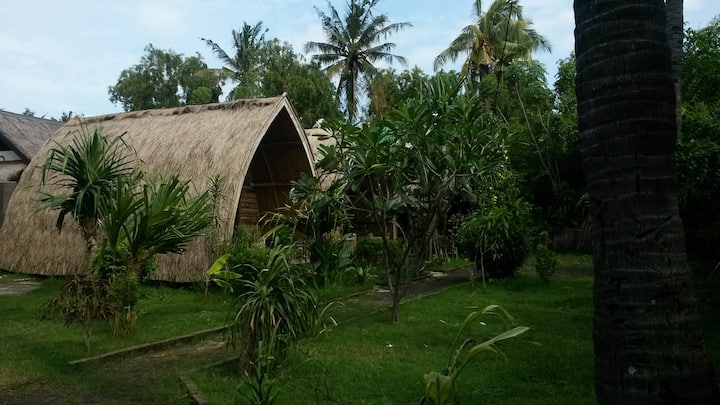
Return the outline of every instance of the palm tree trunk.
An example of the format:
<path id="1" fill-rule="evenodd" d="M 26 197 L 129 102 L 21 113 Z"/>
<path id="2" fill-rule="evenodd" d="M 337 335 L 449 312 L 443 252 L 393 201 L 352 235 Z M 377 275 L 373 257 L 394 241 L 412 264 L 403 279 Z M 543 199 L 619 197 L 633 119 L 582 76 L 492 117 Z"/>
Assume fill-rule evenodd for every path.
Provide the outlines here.
<path id="1" fill-rule="evenodd" d="M 682 128 L 681 101 L 681 84 L 683 49 L 683 38 L 684 34 L 683 27 L 683 0 L 666 0 L 666 13 L 667 17 L 666 24 L 666 33 L 670 49 L 672 65 L 672 74 L 675 90 L 675 112 L 678 134 L 681 134 Z"/>
<path id="2" fill-rule="evenodd" d="M 88 265 L 87 269 L 87 273 L 91 274 L 93 270 L 93 263 L 98 246 L 98 224 L 96 218 L 87 219 L 82 222 L 81 225 L 83 236 L 86 242 L 86 249 Z"/>
<path id="3" fill-rule="evenodd" d="M 684 245 L 684 235 L 677 204 L 677 179 L 673 171 L 673 155 L 676 137 L 674 90 L 671 74 L 670 55 L 665 33 L 665 8 L 662 0 L 605 1 L 575 0 L 576 31 L 578 122 L 584 167 L 592 208 L 595 277 L 594 302 L 595 381 L 597 402 L 601 404 L 720 403 L 712 367 L 709 362 L 696 303 L 692 295 Z"/>

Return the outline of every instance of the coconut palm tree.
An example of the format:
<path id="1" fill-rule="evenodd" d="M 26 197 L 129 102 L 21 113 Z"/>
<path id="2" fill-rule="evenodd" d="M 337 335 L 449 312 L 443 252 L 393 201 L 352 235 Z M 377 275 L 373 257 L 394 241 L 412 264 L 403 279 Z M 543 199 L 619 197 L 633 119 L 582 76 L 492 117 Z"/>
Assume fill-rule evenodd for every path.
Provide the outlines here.
<path id="1" fill-rule="evenodd" d="M 351 0 L 347 5 L 346 15 L 342 18 L 336 9 L 328 1 L 329 15 L 315 8 L 327 38 L 327 42 L 307 42 L 305 48 L 306 52 L 319 52 L 311 58 L 322 65 L 327 75 L 339 77 L 338 96 L 344 96 L 348 117 L 351 121 L 355 118 L 360 95 L 358 89 L 368 87 L 369 79 L 377 70 L 373 64 L 381 59 L 391 63 L 396 60 L 405 67 L 406 59 L 390 52 L 397 44 L 383 41 L 391 34 L 413 25 L 408 22 L 391 23 L 386 14 L 375 15 L 372 10 L 380 0 Z"/>
<path id="2" fill-rule="evenodd" d="M 537 50 L 550 50 L 550 46 L 547 40 L 533 29 L 531 21 L 523 18 L 522 8 L 517 0 L 494 0 L 490 5 L 487 11 L 483 13 L 481 0 L 474 0 L 473 7 L 474 23 L 464 27 L 459 35 L 450 43 L 449 47 L 440 53 L 434 61 L 434 68 L 437 70 L 450 61 L 455 62 L 460 55 L 468 54 L 462 68 L 462 73 L 472 79 L 480 79 L 485 75 L 497 69 L 501 69 L 515 60 L 528 60 L 533 52 Z"/>
<path id="3" fill-rule="evenodd" d="M 260 56 L 268 29 L 264 29 L 261 21 L 252 26 L 244 22 L 241 31 L 232 31 L 234 53 L 232 57 L 216 43 L 210 39 L 201 38 L 212 50 L 215 55 L 226 65 L 220 70 L 221 75 L 238 83 L 229 95 L 229 99 L 249 98 L 261 96 L 260 92 L 261 64 Z"/>
<path id="4" fill-rule="evenodd" d="M 677 181 L 673 168 L 673 158 L 676 141 L 675 106 L 670 54 L 665 32 L 665 8 L 662 0 L 614 0 L 609 1 L 575 0 L 576 91 L 578 103 L 578 123 L 583 162 L 592 208 L 595 277 L 594 298 L 595 385 L 598 404 L 634 403 L 639 404 L 720 403 L 717 386 L 707 354 L 698 310 L 691 291 L 682 222 L 678 214 Z"/>

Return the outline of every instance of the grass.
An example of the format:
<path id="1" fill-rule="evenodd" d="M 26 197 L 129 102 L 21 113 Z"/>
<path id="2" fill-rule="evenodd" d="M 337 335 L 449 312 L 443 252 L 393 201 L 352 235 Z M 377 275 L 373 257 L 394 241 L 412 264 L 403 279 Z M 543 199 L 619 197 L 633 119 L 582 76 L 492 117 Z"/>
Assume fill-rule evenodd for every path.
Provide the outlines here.
<path id="1" fill-rule="evenodd" d="M 400 325 L 390 325 L 387 305 L 352 294 L 372 286 L 372 282 L 359 286 L 348 285 L 325 289 L 320 293 L 325 301 L 341 297 L 344 304 L 335 315 L 339 325 L 316 338 L 303 340 L 294 349 L 274 380 L 279 391 L 278 404 L 349 403 L 372 404 L 376 403 L 417 404 L 423 392 L 422 378 L 425 373 L 443 370 L 454 350 L 453 342 L 459 326 L 470 312 L 490 304 L 500 304 L 516 318 L 517 324 L 530 327 L 527 333 L 499 345 L 505 356 L 484 355 L 466 368 L 458 381 L 461 403 L 506 404 L 511 403 L 554 404 L 589 404 L 594 402 L 592 327 L 592 266 L 589 256 L 559 255 L 559 276 L 546 285 L 538 278 L 530 261 L 515 279 L 489 283 L 487 288 L 459 285 L 423 298 L 409 300 L 402 305 Z M 205 298 L 201 288 L 143 287 L 138 330 L 130 337 L 112 338 L 109 325 L 100 323 L 95 326 L 93 343 L 89 353 L 84 346 L 82 328 L 78 325 L 67 327 L 59 320 L 40 320 L 41 306 L 59 292 L 64 279 L 41 279 L 39 289 L 23 296 L 0 296 L 0 351 L 0 396 L 26 383 L 39 391 L 38 402 L 187 403 L 187 396 L 177 377 L 180 371 L 187 371 L 211 404 L 237 403 L 240 383 L 235 363 L 209 369 L 196 369 L 210 361 L 202 354 L 191 357 L 178 368 L 157 372 L 156 353 L 75 368 L 68 365 L 69 361 L 122 348 L 221 325 L 226 319 L 230 297 L 215 291 Z M 714 363 L 720 362 L 720 313 L 707 304 L 703 308 L 709 352 Z M 497 318 L 486 318 L 483 325 L 476 323 L 470 330 L 472 337 L 488 338 L 510 327 Z M 0 283 L 29 277 L 0 273 Z M 119 374 L 130 382 L 112 391 Z M 66 397 L 53 396 L 59 391 L 68 393 Z M 709 290 L 720 290 L 714 283 Z"/>
<path id="2" fill-rule="evenodd" d="M 82 327 L 77 324 L 67 326 L 60 320 L 42 320 L 43 305 L 58 294 L 65 280 L 61 279 L 40 279 L 40 288 L 22 296 L 0 296 L 0 313 L 2 317 L 2 327 L 0 331 L 0 350 L 2 357 L 0 364 L 0 390 L 27 383 L 47 380 L 76 387 L 80 390 L 97 390 L 95 383 L 101 380 L 103 376 L 94 376 L 92 372 L 83 379 L 76 378 L 76 370 L 68 365 L 69 361 L 100 354 L 143 343 L 151 342 L 179 335 L 223 325 L 227 314 L 227 297 L 221 294 L 211 294 L 206 298 L 202 292 L 188 288 L 174 288 L 159 286 L 143 286 L 141 290 L 142 297 L 139 306 L 140 315 L 137 330 L 129 336 L 114 338 L 108 322 L 97 322 L 93 327 L 93 338 L 89 352 L 85 346 Z M 0 283 L 17 279 L 4 273 Z"/>
<path id="3" fill-rule="evenodd" d="M 500 304 L 513 314 L 520 325 L 529 326 L 531 330 L 514 340 L 503 342 L 501 348 L 508 360 L 489 355 L 470 365 L 460 377 L 461 403 L 478 403 L 584 404 L 594 402 L 593 383 L 591 272 L 586 266 L 584 275 L 558 279 L 545 286 L 530 267 L 526 267 L 516 279 L 491 284 L 487 289 L 458 286 L 428 297 L 407 302 L 401 309 L 401 325 L 389 324 L 387 310 L 362 303 L 366 315 L 346 318 L 346 314 L 338 315 L 339 326 L 318 338 L 301 341 L 278 377 L 279 403 L 383 403 L 389 401 L 395 404 L 417 403 L 422 395 L 422 377 L 426 372 L 443 370 L 455 348 L 452 344 L 458 329 L 467 314 L 490 304 Z M 195 372 L 192 376 L 211 403 L 230 403 L 236 400 L 238 382 L 234 365 L 224 368 Z M 471 329 L 477 337 L 488 338 L 510 327 L 498 319 L 488 318 L 485 326 L 477 324 Z M 356 302 L 347 302 L 345 308 L 355 306 Z"/>

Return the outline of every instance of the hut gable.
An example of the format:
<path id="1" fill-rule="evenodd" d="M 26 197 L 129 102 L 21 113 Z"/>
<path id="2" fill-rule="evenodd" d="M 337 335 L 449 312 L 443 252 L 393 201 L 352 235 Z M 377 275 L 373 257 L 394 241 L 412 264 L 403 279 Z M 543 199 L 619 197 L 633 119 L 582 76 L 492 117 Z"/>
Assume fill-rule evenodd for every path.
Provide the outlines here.
<path id="1" fill-rule="evenodd" d="M 22 171 L 44 144 L 63 124 L 59 122 L 35 117 L 31 117 L 4 111 L 0 111 L 0 181 L 16 181 Z"/>
<path id="2" fill-rule="evenodd" d="M 141 111 L 95 117 L 80 120 L 90 129 L 100 126 L 106 135 L 124 135 L 125 141 L 135 149 L 144 169 L 152 176 L 158 177 L 176 174 L 183 179 L 191 179 L 198 189 L 205 189 L 210 178 L 219 174 L 225 182 L 220 209 L 220 227 L 215 232 L 220 242 L 230 239 L 237 224 L 255 225 L 262 215 L 285 204 L 291 181 L 297 179 L 302 172 L 315 175 L 311 151 L 296 113 L 287 98 L 283 96 L 264 99 L 242 100 L 227 103 Z M 27 170 L 10 201 L 4 224 L 0 231 L 0 268 L 18 272 L 49 275 L 74 274 L 82 271 L 85 262 L 84 243 L 78 228 L 68 216 L 60 235 L 54 226 L 57 213 L 44 210 L 38 204 L 41 166 L 52 145 L 44 145 L 31 164 L 32 170 Z M 159 259 L 154 278 L 174 282 L 188 282 L 202 279 L 211 261 L 208 238 L 200 238 L 190 244 L 183 255 L 165 255 Z M 68 144 L 82 123 L 75 118 L 59 130 L 52 140 L 61 144 Z"/>

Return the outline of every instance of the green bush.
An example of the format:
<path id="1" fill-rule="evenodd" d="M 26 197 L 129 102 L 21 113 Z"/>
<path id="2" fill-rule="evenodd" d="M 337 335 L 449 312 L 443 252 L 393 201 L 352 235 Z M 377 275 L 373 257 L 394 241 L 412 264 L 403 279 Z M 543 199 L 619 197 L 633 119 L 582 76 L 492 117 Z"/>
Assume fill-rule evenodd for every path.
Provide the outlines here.
<path id="1" fill-rule="evenodd" d="M 460 253 L 469 259 L 475 261 L 476 269 L 486 274 L 491 278 L 506 278 L 514 276 L 516 272 L 527 256 L 529 241 L 527 236 L 531 228 L 530 205 L 521 199 L 510 201 L 494 201 L 469 215 L 462 224 L 457 234 L 457 242 Z"/>
<path id="2" fill-rule="evenodd" d="M 260 238 L 256 229 L 242 226 L 238 226 L 233 237 L 228 246 L 227 251 L 229 255 L 227 262 L 227 268 L 246 277 L 254 278 L 255 269 L 261 269 L 267 264 L 269 256 L 270 249 L 268 249 Z"/>
<path id="3" fill-rule="evenodd" d="M 535 268 L 539 276 L 545 283 L 549 283 L 550 279 L 555 275 L 557 267 L 557 258 L 555 252 L 549 248 L 550 242 L 548 232 L 544 231 L 539 234 L 535 250 L 535 259 L 536 261 Z"/>
<path id="4" fill-rule="evenodd" d="M 339 281 L 345 273 L 349 273 L 355 269 L 352 262 L 350 248 L 347 242 L 347 235 L 342 235 L 338 229 L 336 229 L 330 232 L 326 232 L 314 240 L 310 246 L 310 257 L 315 273 L 317 277 L 323 285 L 330 285 Z"/>
<path id="5" fill-rule="evenodd" d="M 230 342 L 233 346 L 239 348 L 239 367 L 241 373 L 249 373 L 253 366 L 264 363 L 262 373 L 271 373 L 279 363 L 284 360 L 288 347 L 300 338 L 319 333 L 329 316 L 329 311 L 333 304 L 329 304 L 323 310 L 319 308 L 317 296 L 313 287 L 307 283 L 302 275 L 297 273 L 288 261 L 293 246 L 278 246 L 268 249 L 267 260 L 261 267 L 253 268 L 254 277 L 244 277 L 232 272 L 224 272 L 221 285 L 230 286 L 237 294 L 231 307 L 232 320 Z M 216 263 L 209 273 L 217 275 L 215 267 L 222 267 L 222 263 Z"/>
<path id="6" fill-rule="evenodd" d="M 385 262 L 383 242 L 380 237 L 363 236 L 358 238 L 354 255 L 356 262 L 359 266 L 368 267 L 385 268 L 386 264 Z M 391 255 L 396 257 L 402 254 L 402 248 L 400 244 L 397 240 L 388 240 L 389 251 Z"/>

